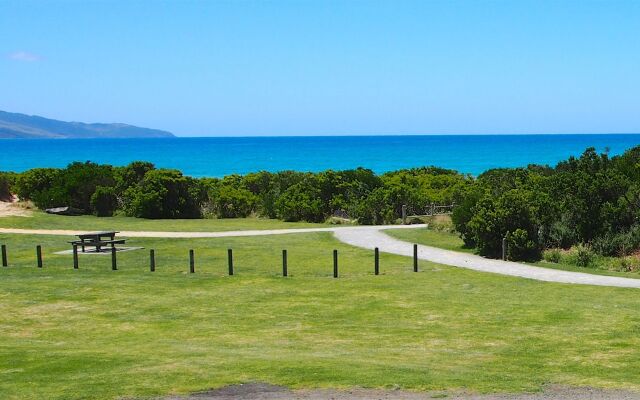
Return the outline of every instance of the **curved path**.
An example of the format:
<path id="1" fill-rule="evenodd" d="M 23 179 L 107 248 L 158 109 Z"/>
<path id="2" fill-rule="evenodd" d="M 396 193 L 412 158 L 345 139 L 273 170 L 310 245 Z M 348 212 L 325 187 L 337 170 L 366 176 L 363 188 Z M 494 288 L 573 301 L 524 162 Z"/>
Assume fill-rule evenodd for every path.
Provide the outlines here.
<path id="1" fill-rule="evenodd" d="M 425 260 L 446 265 L 470 269 L 478 271 L 494 273 L 550 282 L 635 288 L 640 288 L 640 279 L 607 276 L 537 267 L 519 263 L 484 258 L 476 255 L 441 249 L 422 245 L 418 245 L 418 259 Z M 390 237 L 379 229 L 359 230 L 344 229 L 333 233 L 340 241 L 358 247 L 370 249 L 377 247 L 383 252 L 406 256 L 413 256 L 413 244 Z"/>
<path id="2" fill-rule="evenodd" d="M 537 267 L 519 263 L 485 258 L 475 255 L 419 245 L 418 250 L 418 258 L 424 260 L 446 265 L 499 274 L 550 282 L 634 288 L 640 288 L 640 279 L 607 276 Z M 319 228 L 229 231 L 217 232 L 181 232 L 159 231 L 120 231 L 121 236 L 134 237 L 175 238 L 209 238 L 289 234 L 319 232 L 333 232 L 337 239 L 349 245 L 369 249 L 377 247 L 383 252 L 406 256 L 413 256 L 413 244 L 392 238 L 381 231 L 388 229 L 411 229 L 423 227 L 426 225 L 388 225 L 384 226 L 331 227 Z M 70 236 L 85 233 L 86 231 L 0 228 L 0 233 L 15 234 L 37 234 Z"/>

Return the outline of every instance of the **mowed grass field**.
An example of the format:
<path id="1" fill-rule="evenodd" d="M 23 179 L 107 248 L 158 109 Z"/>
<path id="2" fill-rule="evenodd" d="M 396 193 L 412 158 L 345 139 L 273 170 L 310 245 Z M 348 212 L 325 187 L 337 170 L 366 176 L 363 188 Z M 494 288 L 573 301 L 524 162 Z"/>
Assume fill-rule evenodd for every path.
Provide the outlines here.
<path id="1" fill-rule="evenodd" d="M 112 271 L 109 255 L 80 255 L 80 270 L 72 270 L 72 256 L 52 254 L 69 247 L 64 236 L 0 235 L 0 242 L 9 248 L 9 268 L 0 268 L 0 399 L 140 398 L 190 392 L 242 382 L 259 381 L 299 388 L 322 387 L 364 387 L 483 392 L 537 391 L 547 383 L 640 390 L 640 290 L 564 285 L 494 275 L 421 262 L 419 274 L 412 272 L 410 258 L 382 254 L 380 276 L 373 276 L 373 255 L 368 251 L 343 245 L 327 233 L 211 239 L 132 239 L 128 244 L 146 249 L 117 254 L 119 271 Z M 236 276 L 228 277 L 225 249 L 234 248 Z M 340 250 L 340 279 L 332 279 L 332 249 Z M 289 250 L 289 278 L 280 277 L 282 248 Z M 148 271 L 148 251 L 151 247 L 157 251 L 157 272 Z M 196 250 L 196 274 L 188 274 L 188 249 Z M 44 269 L 35 267 L 35 245 L 43 245 Z"/>
<path id="2" fill-rule="evenodd" d="M 120 216 L 99 218 L 88 215 L 71 217 L 47 214 L 41 211 L 33 211 L 30 217 L 13 216 L 0 218 L 0 228 L 39 229 L 79 230 L 92 231 L 100 230 L 141 231 L 192 231 L 196 232 L 211 231 L 256 230 L 324 227 L 331 226 L 327 224 L 300 222 L 286 222 L 274 219 L 258 218 L 212 219 L 187 219 L 165 220 L 154 220 Z"/>

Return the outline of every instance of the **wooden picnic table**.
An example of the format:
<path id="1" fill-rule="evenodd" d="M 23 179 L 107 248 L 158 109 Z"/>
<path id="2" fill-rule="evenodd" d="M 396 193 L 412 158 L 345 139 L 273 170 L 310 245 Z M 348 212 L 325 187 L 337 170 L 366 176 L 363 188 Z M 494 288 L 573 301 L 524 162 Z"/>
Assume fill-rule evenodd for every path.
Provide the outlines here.
<path id="1" fill-rule="evenodd" d="M 77 235 L 79 239 L 75 241 L 69 242 L 75 246 L 80 246 L 83 252 L 85 252 L 85 247 L 96 247 L 96 252 L 100 252 L 102 247 L 110 244 L 112 248 L 115 247 L 115 244 L 124 244 L 126 239 L 120 239 L 116 240 L 115 237 L 118 231 L 100 231 L 98 232 L 93 232 L 81 234 Z"/>

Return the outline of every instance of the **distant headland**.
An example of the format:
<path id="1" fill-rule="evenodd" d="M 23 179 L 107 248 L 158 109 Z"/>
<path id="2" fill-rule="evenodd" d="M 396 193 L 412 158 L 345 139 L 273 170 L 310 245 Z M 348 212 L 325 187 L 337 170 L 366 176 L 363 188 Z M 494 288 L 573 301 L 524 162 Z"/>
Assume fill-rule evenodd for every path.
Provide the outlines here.
<path id="1" fill-rule="evenodd" d="M 174 137 L 172 133 L 166 131 L 139 127 L 121 123 L 94 123 L 68 122 L 23 114 L 0 111 L 0 138 L 5 139 L 18 138 L 33 139 L 72 138 L 76 139 L 85 138 L 151 138 Z"/>

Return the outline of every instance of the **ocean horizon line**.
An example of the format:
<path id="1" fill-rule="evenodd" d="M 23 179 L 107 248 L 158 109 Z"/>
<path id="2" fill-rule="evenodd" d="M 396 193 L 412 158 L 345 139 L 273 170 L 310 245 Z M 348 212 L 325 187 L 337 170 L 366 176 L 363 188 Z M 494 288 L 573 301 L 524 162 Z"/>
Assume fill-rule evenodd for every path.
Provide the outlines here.
<path id="1" fill-rule="evenodd" d="M 79 137 L 71 138 L 0 138 L 0 140 L 13 141 L 41 141 L 51 140 L 55 141 L 74 140 L 162 140 L 189 139 L 218 138 L 240 139 L 267 138 L 331 138 L 335 137 L 346 138 L 373 137 L 477 137 L 481 136 L 500 137 L 523 136 L 543 136 L 547 137 L 560 136 L 587 136 L 610 135 L 640 135 L 640 132 L 598 132 L 582 133 L 578 132 L 568 133 L 424 133 L 376 134 L 336 134 L 314 135 L 208 135 L 178 135 L 176 134 L 172 137 L 104 137 L 98 138 L 94 137 L 80 138 Z"/>

